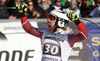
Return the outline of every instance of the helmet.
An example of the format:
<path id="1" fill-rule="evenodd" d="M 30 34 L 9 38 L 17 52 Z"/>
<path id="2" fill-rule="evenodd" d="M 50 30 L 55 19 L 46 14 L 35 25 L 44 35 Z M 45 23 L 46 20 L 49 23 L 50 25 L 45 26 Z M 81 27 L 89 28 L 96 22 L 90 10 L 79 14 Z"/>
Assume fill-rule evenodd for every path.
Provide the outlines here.
<path id="1" fill-rule="evenodd" d="M 68 18 L 64 12 L 60 10 L 53 10 L 48 14 L 47 19 L 50 23 L 51 22 L 56 21 L 55 25 L 58 27 L 65 27 L 65 25 L 69 23 L 69 19 Z"/>

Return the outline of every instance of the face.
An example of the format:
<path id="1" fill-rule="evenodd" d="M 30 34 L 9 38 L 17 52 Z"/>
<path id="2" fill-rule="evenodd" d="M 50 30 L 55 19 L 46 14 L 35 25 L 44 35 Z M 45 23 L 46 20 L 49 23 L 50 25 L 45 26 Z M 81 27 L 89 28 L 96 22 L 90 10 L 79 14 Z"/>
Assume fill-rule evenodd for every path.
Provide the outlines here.
<path id="1" fill-rule="evenodd" d="M 56 3 L 57 6 L 61 6 L 61 1 L 57 0 Z"/>
<path id="2" fill-rule="evenodd" d="M 41 3 L 41 0 L 37 0 L 37 3 Z"/>
<path id="3" fill-rule="evenodd" d="M 53 32 L 53 31 L 55 28 L 55 22 L 56 24 L 55 17 L 52 15 L 48 15 L 47 18 L 48 28 L 49 32 Z"/>
<path id="4" fill-rule="evenodd" d="M 49 32 L 53 32 L 53 31 L 55 28 L 55 21 L 53 22 L 49 22 L 47 19 L 48 27 Z"/>
<path id="5" fill-rule="evenodd" d="M 76 8 L 76 4 L 75 3 L 71 3 L 71 8 Z"/>
<path id="6" fill-rule="evenodd" d="M 43 0 L 41 1 L 43 6 L 45 6 L 47 4 L 47 0 Z"/>
<path id="7" fill-rule="evenodd" d="M 28 8 L 31 9 L 33 9 L 33 2 L 29 2 L 28 4 L 29 4 Z"/>

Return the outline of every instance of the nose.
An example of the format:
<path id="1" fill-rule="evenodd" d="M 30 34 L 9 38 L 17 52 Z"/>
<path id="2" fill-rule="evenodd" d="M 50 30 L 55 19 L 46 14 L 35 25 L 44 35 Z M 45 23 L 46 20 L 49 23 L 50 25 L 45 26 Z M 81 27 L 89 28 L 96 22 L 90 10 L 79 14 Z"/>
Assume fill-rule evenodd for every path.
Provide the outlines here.
<path id="1" fill-rule="evenodd" d="M 48 20 L 46 21 L 49 23 L 50 23 Z"/>

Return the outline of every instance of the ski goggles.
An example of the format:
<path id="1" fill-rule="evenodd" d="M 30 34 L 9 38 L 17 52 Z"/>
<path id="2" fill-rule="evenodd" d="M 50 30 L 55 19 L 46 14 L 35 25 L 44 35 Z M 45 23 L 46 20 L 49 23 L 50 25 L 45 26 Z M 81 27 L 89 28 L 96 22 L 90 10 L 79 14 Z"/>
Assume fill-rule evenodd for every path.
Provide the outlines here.
<path id="1" fill-rule="evenodd" d="M 50 14 L 47 16 L 47 20 L 50 22 L 54 22 L 56 18 L 56 17 Z"/>

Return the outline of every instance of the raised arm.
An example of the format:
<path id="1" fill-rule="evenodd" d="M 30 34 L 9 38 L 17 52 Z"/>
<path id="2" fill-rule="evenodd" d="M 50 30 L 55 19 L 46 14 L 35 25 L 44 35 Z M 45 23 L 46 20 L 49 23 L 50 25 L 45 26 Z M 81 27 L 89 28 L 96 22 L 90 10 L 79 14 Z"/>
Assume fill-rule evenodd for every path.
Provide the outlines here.
<path id="1" fill-rule="evenodd" d="M 42 38 L 42 34 L 44 33 L 38 31 L 36 28 L 32 27 L 29 21 L 28 22 L 26 15 L 25 17 L 25 12 L 27 12 L 28 6 L 27 8 L 27 4 L 19 4 L 21 5 L 16 5 L 16 6 L 18 9 L 19 14 L 21 21 L 23 27 L 26 32 L 37 37 Z"/>
<path id="2" fill-rule="evenodd" d="M 23 27 L 26 32 L 37 37 L 42 38 L 42 36 L 43 32 L 39 32 L 36 28 L 32 27 L 29 21 L 28 21 L 26 16 L 24 17 L 19 18 L 21 19 L 21 22 Z"/>
<path id="3" fill-rule="evenodd" d="M 71 47 L 75 44 L 73 43 L 79 42 L 83 40 L 88 38 L 88 33 L 86 28 L 82 22 L 81 22 L 77 25 L 78 31 L 79 29 L 79 33 L 77 34 L 72 34 L 74 35 L 69 34 L 68 36 L 68 40 Z"/>
<path id="4" fill-rule="evenodd" d="M 86 28 L 82 22 L 80 22 L 79 18 L 77 18 L 77 13 L 71 12 L 67 15 L 70 16 L 69 18 L 70 18 L 70 20 L 72 20 L 76 25 L 79 31 L 79 33 L 76 34 L 70 34 L 68 35 L 68 41 L 71 47 L 74 45 L 74 43 L 79 42 L 85 39 L 87 39 L 88 38 L 88 32 Z M 74 16 L 74 17 L 73 17 Z M 73 18 L 72 17 L 73 17 Z"/>

